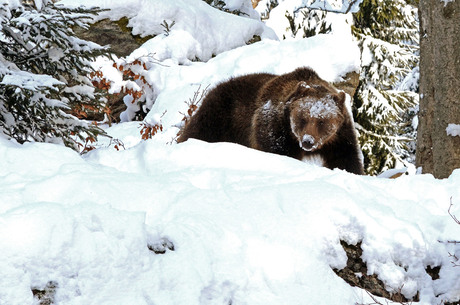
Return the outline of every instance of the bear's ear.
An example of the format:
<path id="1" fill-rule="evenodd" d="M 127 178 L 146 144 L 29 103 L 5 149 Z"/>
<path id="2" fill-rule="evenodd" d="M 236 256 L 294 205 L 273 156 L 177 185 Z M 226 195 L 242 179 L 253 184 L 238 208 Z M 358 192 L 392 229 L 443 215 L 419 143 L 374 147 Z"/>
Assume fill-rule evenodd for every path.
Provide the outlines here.
<path id="1" fill-rule="evenodd" d="M 289 100 L 293 100 L 295 99 L 306 95 L 308 91 L 311 91 L 312 89 L 305 81 L 301 81 L 299 82 L 298 82 L 295 88 L 291 94 L 290 95 Z"/>
<path id="2" fill-rule="evenodd" d="M 296 91 L 300 93 L 302 95 L 304 95 L 306 91 L 308 91 L 312 89 L 313 88 L 304 81 L 300 81 L 300 83 L 299 81 L 297 85 L 297 89 Z"/>

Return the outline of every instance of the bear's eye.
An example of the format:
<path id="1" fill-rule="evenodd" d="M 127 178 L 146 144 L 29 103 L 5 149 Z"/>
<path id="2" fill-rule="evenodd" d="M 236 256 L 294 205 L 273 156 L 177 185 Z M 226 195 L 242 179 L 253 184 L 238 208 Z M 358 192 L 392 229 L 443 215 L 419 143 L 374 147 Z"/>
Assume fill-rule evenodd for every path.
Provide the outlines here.
<path id="1" fill-rule="evenodd" d="M 304 128 L 306 126 L 307 122 L 305 118 L 301 118 L 300 121 L 300 128 Z"/>
<path id="2" fill-rule="evenodd" d="M 325 124 L 323 120 L 321 120 L 318 122 L 318 126 L 320 127 L 323 127 Z"/>

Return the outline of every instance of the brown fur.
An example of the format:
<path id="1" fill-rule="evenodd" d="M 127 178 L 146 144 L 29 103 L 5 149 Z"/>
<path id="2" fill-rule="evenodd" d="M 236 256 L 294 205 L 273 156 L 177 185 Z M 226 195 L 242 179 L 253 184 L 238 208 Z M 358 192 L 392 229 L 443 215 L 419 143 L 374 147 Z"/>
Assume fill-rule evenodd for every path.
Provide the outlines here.
<path id="1" fill-rule="evenodd" d="M 177 142 L 182 142 L 190 138 L 195 138 L 210 142 L 233 142 L 263 151 L 285 155 L 302 160 L 311 156 L 320 156 L 327 168 L 339 168 L 361 175 L 363 171 L 361 152 L 358 145 L 352 119 L 345 105 L 345 95 L 323 80 L 310 68 L 300 68 L 292 72 L 278 76 L 264 73 L 253 74 L 231 79 L 219 85 L 209 92 L 199 109 L 182 131 Z"/>

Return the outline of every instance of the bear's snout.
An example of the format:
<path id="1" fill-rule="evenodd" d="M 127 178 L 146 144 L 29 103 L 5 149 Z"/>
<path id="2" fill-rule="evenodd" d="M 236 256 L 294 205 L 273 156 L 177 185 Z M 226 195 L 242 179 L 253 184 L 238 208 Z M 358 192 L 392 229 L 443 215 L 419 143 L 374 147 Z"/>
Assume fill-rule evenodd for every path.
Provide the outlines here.
<path id="1" fill-rule="evenodd" d="M 300 140 L 300 147 L 305 150 L 308 151 L 312 151 L 316 149 L 318 145 L 315 140 L 313 136 L 309 135 L 304 135 L 302 138 L 301 142 Z"/>

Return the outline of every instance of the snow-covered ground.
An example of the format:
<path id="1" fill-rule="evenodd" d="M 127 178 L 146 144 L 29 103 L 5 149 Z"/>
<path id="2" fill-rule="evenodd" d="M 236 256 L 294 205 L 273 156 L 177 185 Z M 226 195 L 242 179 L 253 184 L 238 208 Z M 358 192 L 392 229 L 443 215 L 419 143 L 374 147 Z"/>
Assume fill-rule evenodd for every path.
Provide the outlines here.
<path id="1" fill-rule="evenodd" d="M 114 9 L 108 15 L 115 19 L 124 16 L 130 17 L 134 33 L 149 35 L 164 31 L 153 24 L 165 20 L 170 24 L 179 16 L 169 35 L 160 34 L 134 52 L 128 60 L 155 53 L 158 64 L 150 65 L 144 75 L 153 88 L 147 122 L 158 122 L 160 115 L 164 130 L 148 141 L 141 141 L 139 122 L 127 122 L 106 127 L 109 134 L 125 145 L 118 152 L 108 139 L 101 139 L 94 150 L 83 156 L 63 146 L 41 143 L 18 144 L 0 138 L 0 305 L 38 304 L 31 290 L 45 290 L 47 285 L 55 287 L 54 304 L 147 304 L 253 305 L 262 304 L 369 304 L 374 302 L 364 290 L 351 287 L 331 270 L 345 267 L 347 258 L 339 240 L 354 244 L 362 241 L 363 257 L 370 274 L 377 274 L 391 292 L 401 291 L 409 299 L 418 293 L 422 304 L 436 304 L 460 299 L 460 267 L 454 267 L 460 254 L 460 227 L 449 214 L 460 216 L 460 170 L 456 170 L 449 179 L 437 180 L 429 175 L 407 175 L 394 180 L 354 175 L 338 170 L 325 169 L 286 157 L 261 152 L 230 143 L 211 144 L 192 139 L 179 145 L 172 142 L 187 106 L 186 102 L 198 91 L 233 76 L 254 72 L 284 73 L 304 65 L 312 66 L 327 81 L 339 81 L 347 72 L 359 70 L 360 56 L 358 47 L 341 31 L 297 41 L 278 41 L 269 39 L 274 32 L 255 18 L 245 18 L 222 13 L 203 5 L 201 0 L 160 1 L 66 0 Z M 107 77 L 111 76 L 115 86 L 122 81 L 110 62 L 98 62 Z M 241 29 L 237 43 L 221 29 L 229 25 Z M 167 240 L 175 246 L 162 254 L 156 254 L 148 248 L 161 246 Z M 246 39 L 256 33 L 266 33 L 261 42 L 246 46 Z M 433 280 L 424 270 L 440 266 L 439 279 Z M 247 7 L 242 0 L 232 2 L 235 7 Z M 203 29 L 203 19 L 214 14 L 220 18 L 210 18 Z M 217 30 L 212 36 L 206 36 L 204 30 Z M 207 62 L 191 62 L 201 56 Z M 192 12 L 204 17 L 194 19 Z"/>
<path id="2" fill-rule="evenodd" d="M 395 180 L 352 175 L 345 172 L 316 167 L 290 158 L 264 153 L 230 143 L 210 144 L 195 140 L 172 145 L 153 139 L 121 151 L 111 148 L 100 148 L 82 157 L 70 149 L 53 144 L 33 143 L 22 145 L 0 140 L 0 304 L 35 304 L 31 288 L 43 290 L 49 281 L 57 285 L 55 304 L 338 304 L 372 303 L 365 291 L 348 285 L 331 270 L 346 266 L 346 255 L 339 242 L 343 240 L 350 244 L 362 241 L 363 257 L 370 273 L 376 273 L 390 291 L 401 291 L 409 298 L 420 292 L 421 304 L 438 304 L 443 300 L 457 300 L 460 296 L 460 269 L 452 264 L 460 253 L 458 245 L 448 242 L 460 239 L 460 227 L 447 213 L 452 199 L 452 214 L 460 215 L 460 170 L 455 171 L 449 179 L 437 180 L 429 175 L 404 176 Z M 149 250 L 147 246 L 160 242 L 163 237 L 174 243 L 174 250 L 159 255 Z M 129 122 L 112 128 L 119 138 L 132 135 Z M 434 281 L 424 270 L 428 267 L 440 266 L 439 279 Z"/>

